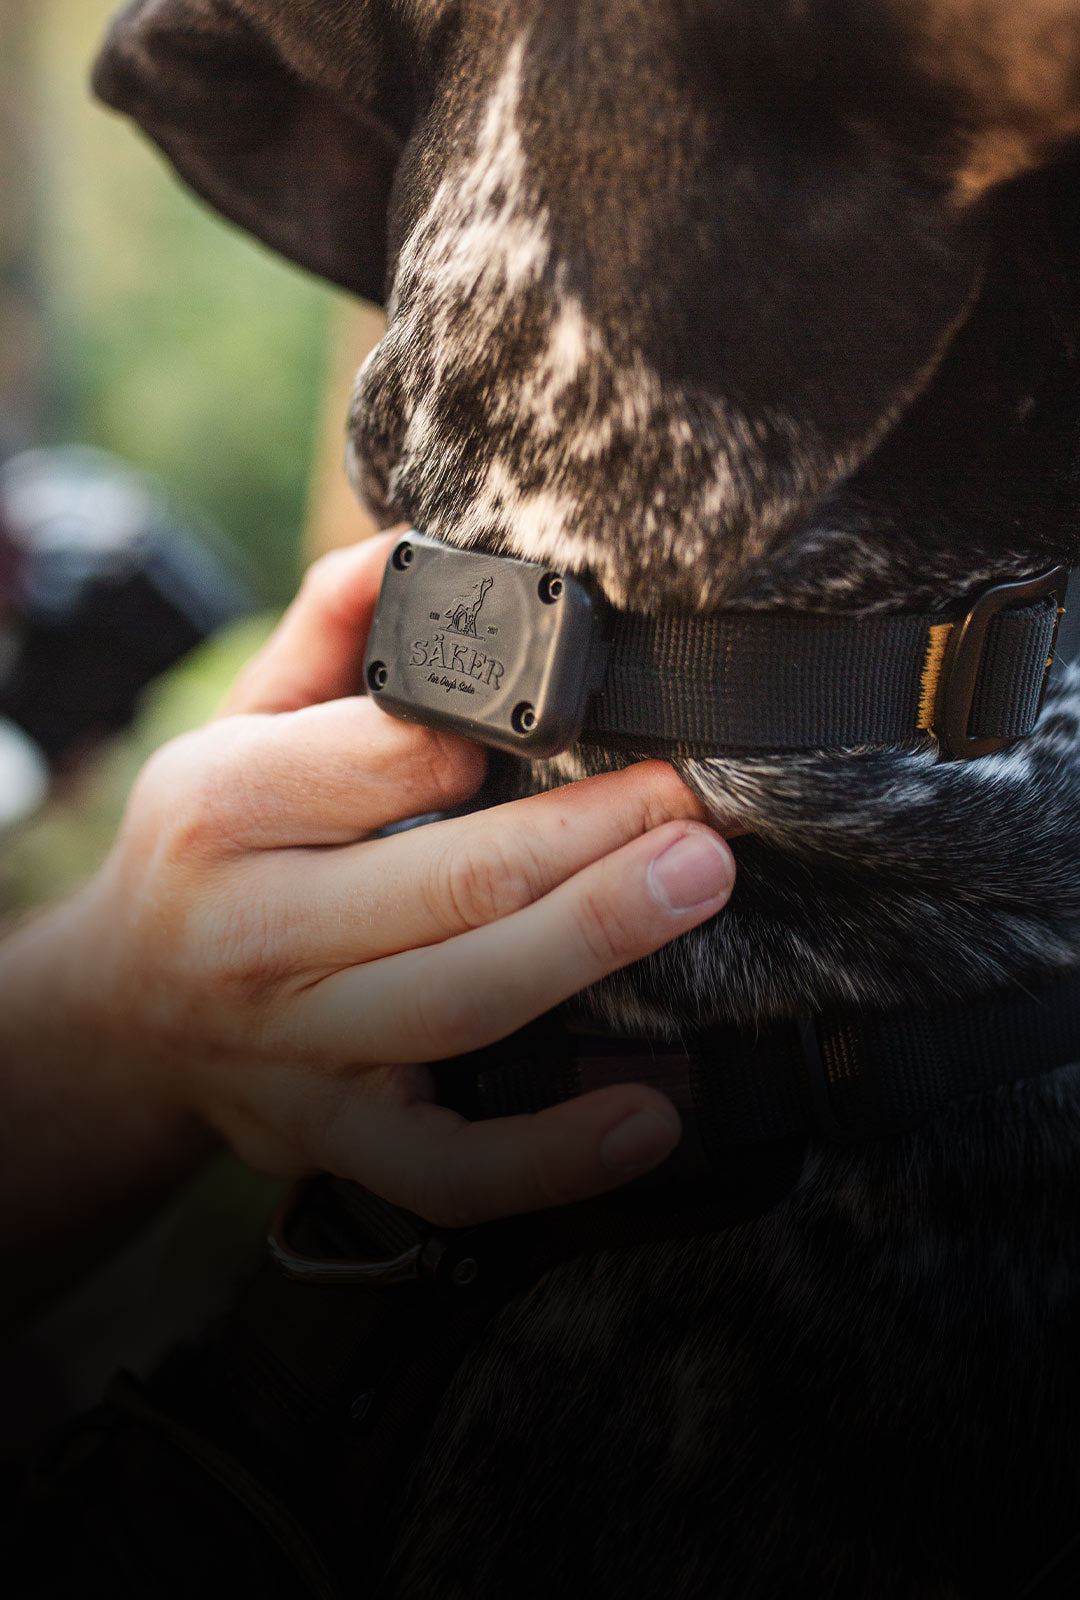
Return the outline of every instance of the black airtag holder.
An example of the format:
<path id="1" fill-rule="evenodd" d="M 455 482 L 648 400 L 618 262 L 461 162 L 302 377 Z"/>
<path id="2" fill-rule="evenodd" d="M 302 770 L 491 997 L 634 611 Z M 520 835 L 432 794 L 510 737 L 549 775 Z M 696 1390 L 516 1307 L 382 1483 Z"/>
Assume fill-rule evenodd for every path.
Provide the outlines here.
<path id="1" fill-rule="evenodd" d="M 402 719 L 452 731 L 467 738 L 529 758 L 552 756 L 575 742 L 581 730 L 591 695 L 602 685 L 606 657 L 603 605 L 579 579 L 547 567 L 511 558 L 458 550 L 412 531 L 396 542 L 388 561 L 363 667 L 368 690 L 388 712 Z"/>

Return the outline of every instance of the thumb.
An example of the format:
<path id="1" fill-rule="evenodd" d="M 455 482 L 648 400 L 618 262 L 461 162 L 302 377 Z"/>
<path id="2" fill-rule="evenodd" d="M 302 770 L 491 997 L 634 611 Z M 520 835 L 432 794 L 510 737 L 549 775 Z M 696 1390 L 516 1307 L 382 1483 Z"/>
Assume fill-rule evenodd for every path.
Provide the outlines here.
<path id="1" fill-rule="evenodd" d="M 271 637 L 243 671 L 230 694 L 221 715 L 293 711 L 359 693 L 361 662 L 387 559 L 397 533 L 389 533 L 324 555 L 308 570 L 298 594 Z"/>

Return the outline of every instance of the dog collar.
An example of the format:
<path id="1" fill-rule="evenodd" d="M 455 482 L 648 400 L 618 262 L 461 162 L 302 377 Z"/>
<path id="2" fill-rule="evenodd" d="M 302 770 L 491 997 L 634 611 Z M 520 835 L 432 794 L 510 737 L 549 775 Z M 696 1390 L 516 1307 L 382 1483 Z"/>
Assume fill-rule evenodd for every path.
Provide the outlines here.
<path id="1" fill-rule="evenodd" d="M 987 587 L 963 616 L 905 613 L 856 617 L 816 613 L 727 611 L 654 615 L 613 609 L 578 577 L 514 558 L 464 551 L 413 531 L 397 541 L 389 558 L 365 659 L 366 687 L 392 715 L 452 731 L 527 758 L 549 757 L 577 742 L 664 756 L 704 756 L 731 751 L 796 751 L 899 744 L 933 737 L 946 758 L 967 760 L 994 752 L 1032 731 L 1041 708 L 1065 603 L 1068 573 L 1062 565 L 1028 580 Z"/>

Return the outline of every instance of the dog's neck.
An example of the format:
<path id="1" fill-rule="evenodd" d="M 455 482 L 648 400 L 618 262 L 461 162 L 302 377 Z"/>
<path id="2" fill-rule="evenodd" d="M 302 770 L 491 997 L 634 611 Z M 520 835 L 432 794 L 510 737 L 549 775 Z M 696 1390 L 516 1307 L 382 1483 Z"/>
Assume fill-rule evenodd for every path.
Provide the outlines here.
<path id="1" fill-rule="evenodd" d="M 779 526 L 763 521 L 741 534 L 718 517 L 685 534 L 682 520 L 659 526 L 659 505 L 683 514 L 696 499 L 681 477 L 699 458 L 690 444 L 653 460 L 661 413 L 629 406 L 632 370 L 608 371 L 618 342 L 578 327 L 572 375 L 548 371 L 566 310 L 548 242 L 486 333 L 475 321 L 496 305 L 466 296 L 453 273 L 455 231 L 472 224 L 445 195 L 420 218 L 401 251 L 388 336 L 363 374 L 354 411 L 353 451 L 364 481 L 387 518 L 401 518 L 447 541 L 593 572 L 616 605 L 632 594 L 659 608 L 815 611 L 859 616 L 887 612 L 954 610 L 990 585 L 1077 558 L 1075 446 L 1080 310 L 1072 290 L 1080 257 L 1069 197 L 1076 173 L 1063 165 L 1001 195 L 988 225 L 977 292 L 915 397 L 908 396 L 865 459 Z M 719 1021 L 754 1022 L 847 1004 L 875 1006 L 978 994 L 1005 982 L 1038 979 L 1073 963 L 1080 939 L 1080 870 L 1074 821 L 1080 799 L 1080 678 L 1066 674 L 1052 690 L 1038 731 L 1011 751 L 961 765 L 940 762 L 928 746 L 834 754 L 685 759 L 675 764 L 718 821 L 747 831 L 735 844 L 740 876 L 733 901 L 716 921 L 593 990 L 588 1003 L 607 1025 L 637 1031 Z M 519 774 L 521 788 L 550 787 L 630 759 L 583 746 Z M 597 396 L 627 394 L 584 454 L 574 416 L 589 413 L 591 373 Z M 664 437 L 675 438 L 691 389 L 645 387 L 658 404 L 675 394 Z M 543 486 L 577 484 L 573 525 Z M 462 367 L 451 384 L 447 363 L 456 350 Z M 718 418 L 706 406 L 703 426 L 710 439 Z M 533 391 L 547 372 L 545 411 Z M 614 426 L 636 428 L 632 445 Z"/>
<path id="2" fill-rule="evenodd" d="M 965 764 L 942 763 L 932 747 L 802 756 L 709 758 L 675 763 L 718 820 L 748 831 L 734 844 L 741 874 L 733 903 L 715 922 L 593 991 L 590 1004 L 607 1024 L 633 1030 L 672 1026 L 680 1019 L 758 1021 L 841 1004 L 884 1005 L 982 993 L 1008 981 L 1032 981 L 1074 964 L 1080 943 L 1080 859 L 1075 818 L 1080 800 L 1080 670 L 1057 673 L 1037 732 L 1008 751 Z M 999 578 L 1034 572 L 1041 563 L 1076 557 L 1074 433 L 1076 375 L 1073 331 L 1079 324 L 1060 270 L 1071 241 L 1052 243 L 1018 226 L 937 378 L 861 470 L 822 501 L 811 524 L 796 530 L 731 597 L 738 606 L 852 612 L 948 608 Z M 527 784 L 545 787 L 625 762 L 625 757 L 583 748 L 532 769 Z"/>
<path id="3" fill-rule="evenodd" d="M 461 4 L 435 23 L 423 7 L 264 0 L 145 0 L 124 10 L 97 77 L 99 91 L 144 122 L 200 192 L 293 257 L 368 295 L 388 284 L 388 331 L 358 384 L 348 440 L 354 480 L 380 514 L 447 540 L 594 573 L 615 605 L 866 613 L 950 609 L 992 584 L 1077 560 L 1077 417 L 1080 410 L 1080 234 L 1075 224 L 1076 26 L 1047 30 L 1041 8 L 988 5 L 985 28 L 946 30 L 911 6 Z M 845 1000 L 874 1003 L 977 991 L 1071 963 L 1080 933 L 1080 865 L 1075 856 L 1080 688 L 1070 677 L 1052 695 L 1040 731 L 1013 752 L 954 768 L 923 750 L 679 762 L 716 817 L 742 825 L 736 898 L 717 922 L 602 987 L 593 1002 L 622 1023 L 765 1018 Z M 586 751 L 524 773 L 525 785 L 560 783 L 607 760 Z"/>

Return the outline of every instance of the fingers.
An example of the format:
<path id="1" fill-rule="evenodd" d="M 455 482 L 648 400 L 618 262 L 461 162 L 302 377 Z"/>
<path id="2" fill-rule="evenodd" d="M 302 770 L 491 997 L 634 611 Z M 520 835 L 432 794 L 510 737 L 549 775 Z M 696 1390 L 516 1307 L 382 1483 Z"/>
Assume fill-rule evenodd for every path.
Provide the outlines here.
<path id="1" fill-rule="evenodd" d="M 525 909 L 426 949 L 416 949 L 329 976 L 301 991 L 288 1008 L 287 1030 L 328 1061 L 430 1062 L 463 1053 L 499 1040 L 589 985 L 659 948 L 720 910 L 730 895 L 735 872 L 732 854 L 720 836 L 695 823 L 677 822 L 663 826 L 589 866 Z"/>
<path id="2" fill-rule="evenodd" d="M 232 689 L 222 714 L 287 711 L 358 693 L 363 654 L 388 554 L 400 529 L 346 549 L 333 551 L 314 563 L 306 575 L 298 595 L 267 644 L 248 665 Z"/>
<path id="3" fill-rule="evenodd" d="M 610 1190 L 656 1166 L 672 1152 L 682 1133 L 678 1113 L 663 1095 L 644 1086 L 627 1085 L 601 1090 L 537 1114 L 469 1124 L 448 1109 L 425 1103 L 385 1106 L 376 1114 L 360 1100 L 345 1094 L 324 1126 L 313 1164 L 340 1176 L 356 1178 L 382 1196 L 442 1227 L 460 1227 L 586 1198 Z"/>
<path id="4" fill-rule="evenodd" d="M 313 706 L 291 714 L 229 718 L 162 748 L 144 771 L 138 787 L 162 825 L 197 859 L 223 857 L 239 852 L 349 844 L 390 823 L 459 805 L 471 796 L 481 784 L 487 758 L 478 746 L 386 717 L 369 699 L 350 699 Z M 302 909 L 311 867 L 306 861 L 289 891 Z M 312 914 L 321 917 L 326 909 L 314 905 Z"/>
<path id="5" fill-rule="evenodd" d="M 580 870 L 665 821 L 705 818 L 701 804 L 668 764 L 654 760 L 469 816 L 440 822 L 417 832 L 290 864 L 281 889 L 292 905 L 306 907 L 308 920 L 323 931 L 316 958 L 329 970 L 436 943 L 513 914 L 539 899 Z M 387 767 L 385 779 L 392 795 L 398 773 Z"/>

